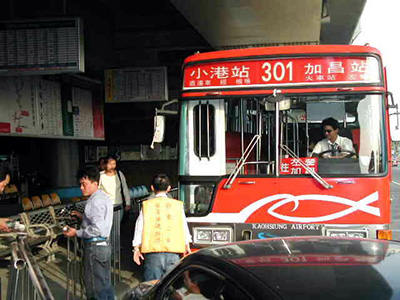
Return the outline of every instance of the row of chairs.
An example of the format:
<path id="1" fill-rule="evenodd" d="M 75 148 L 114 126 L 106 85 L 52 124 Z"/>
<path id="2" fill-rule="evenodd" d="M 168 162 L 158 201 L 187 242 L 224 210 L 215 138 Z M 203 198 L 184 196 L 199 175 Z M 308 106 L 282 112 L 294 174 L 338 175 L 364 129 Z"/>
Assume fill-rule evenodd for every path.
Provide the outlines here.
<path id="1" fill-rule="evenodd" d="M 32 198 L 26 197 L 22 199 L 22 206 L 24 211 L 29 211 L 42 208 L 51 206 L 61 204 L 61 201 L 57 193 L 52 193 L 49 195 L 45 194 L 40 196 L 33 196 Z"/>

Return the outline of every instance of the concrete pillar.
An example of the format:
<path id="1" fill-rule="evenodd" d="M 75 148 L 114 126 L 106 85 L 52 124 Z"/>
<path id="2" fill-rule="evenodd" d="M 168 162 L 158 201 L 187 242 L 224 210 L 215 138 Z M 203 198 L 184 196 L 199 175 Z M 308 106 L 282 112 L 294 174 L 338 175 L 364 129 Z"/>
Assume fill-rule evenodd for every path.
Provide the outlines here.
<path id="1" fill-rule="evenodd" d="M 78 186 L 76 177 L 79 167 L 79 154 L 78 141 L 68 140 L 53 140 L 51 144 L 52 144 L 52 151 L 47 151 L 49 154 L 49 159 L 48 163 L 50 175 L 50 185 L 53 187 L 61 187 Z"/>

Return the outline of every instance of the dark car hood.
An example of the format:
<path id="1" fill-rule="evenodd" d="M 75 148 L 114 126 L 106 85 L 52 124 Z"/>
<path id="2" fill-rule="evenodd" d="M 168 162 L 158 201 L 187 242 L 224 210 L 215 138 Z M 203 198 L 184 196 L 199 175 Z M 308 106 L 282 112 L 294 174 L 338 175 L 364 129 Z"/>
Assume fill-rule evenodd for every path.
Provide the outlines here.
<path id="1" fill-rule="evenodd" d="M 396 242 L 362 239 L 315 237 L 281 238 L 243 242 L 208 248 L 198 252 L 224 259 L 249 271 L 285 299 L 400 299 L 400 244 Z"/>

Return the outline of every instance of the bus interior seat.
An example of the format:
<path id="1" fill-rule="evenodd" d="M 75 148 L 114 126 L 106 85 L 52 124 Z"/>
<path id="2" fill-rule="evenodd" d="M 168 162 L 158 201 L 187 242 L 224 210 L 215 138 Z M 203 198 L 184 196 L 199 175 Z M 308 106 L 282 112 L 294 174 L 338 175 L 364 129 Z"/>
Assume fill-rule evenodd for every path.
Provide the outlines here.
<path id="1" fill-rule="evenodd" d="M 340 136 L 348 138 L 353 141 L 352 135 L 352 131 L 350 129 L 346 128 L 339 128 L 339 134 Z"/>
<path id="2" fill-rule="evenodd" d="M 308 150 L 312 151 L 312 148 L 320 141 L 325 138 L 323 134 L 320 126 L 317 126 L 319 127 L 309 128 L 308 132 L 310 143 L 311 149 Z M 314 146 L 311 146 L 312 144 Z"/>
<path id="3" fill-rule="evenodd" d="M 238 132 L 231 132 L 227 131 L 225 134 L 226 148 L 226 162 L 233 163 L 238 161 L 242 155 L 241 148 L 241 134 Z M 244 138 L 244 148 L 246 149 L 250 143 L 254 135 L 245 133 Z M 255 165 L 244 165 L 245 175 L 255 171 Z M 252 151 L 248 157 L 247 161 L 255 161 L 256 156 L 255 155 L 255 151 Z"/>
<path id="4" fill-rule="evenodd" d="M 356 153 L 359 153 L 360 145 L 360 128 L 356 128 L 351 130 L 352 132 L 352 138 L 354 148 L 356 151 Z"/>

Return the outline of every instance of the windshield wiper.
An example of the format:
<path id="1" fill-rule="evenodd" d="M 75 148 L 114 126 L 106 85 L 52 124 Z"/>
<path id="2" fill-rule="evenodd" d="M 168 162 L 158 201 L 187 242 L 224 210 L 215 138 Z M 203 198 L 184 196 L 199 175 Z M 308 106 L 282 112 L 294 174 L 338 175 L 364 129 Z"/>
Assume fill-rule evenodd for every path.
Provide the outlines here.
<path id="1" fill-rule="evenodd" d="M 223 187 L 225 189 L 229 189 L 236 178 L 239 172 L 243 166 L 251 152 L 257 144 L 261 137 L 261 135 L 255 135 L 252 139 L 241 157 Z"/>
<path id="2" fill-rule="evenodd" d="M 283 144 L 281 144 L 280 147 L 291 157 L 305 169 L 309 172 L 311 176 L 319 182 L 325 189 L 330 189 L 334 187 L 328 183 L 317 173 L 311 168 L 307 165 L 287 146 Z"/>

